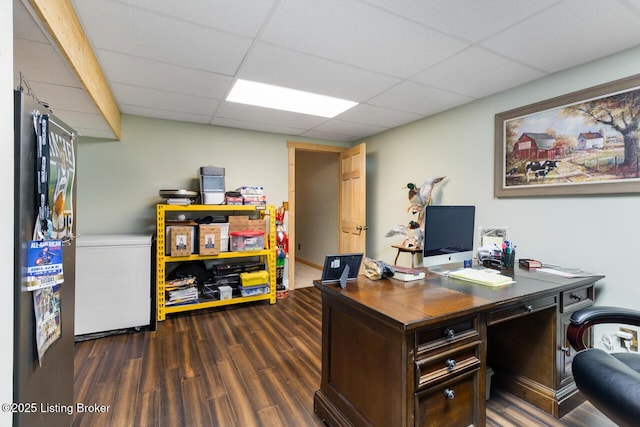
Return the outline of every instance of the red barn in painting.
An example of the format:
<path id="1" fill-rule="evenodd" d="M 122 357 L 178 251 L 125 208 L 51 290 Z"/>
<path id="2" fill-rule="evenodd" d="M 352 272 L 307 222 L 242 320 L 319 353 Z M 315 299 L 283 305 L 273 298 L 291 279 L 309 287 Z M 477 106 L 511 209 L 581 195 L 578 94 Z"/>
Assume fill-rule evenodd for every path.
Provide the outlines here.
<path id="1" fill-rule="evenodd" d="M 513 156 L 517 159 L 545 159 L 556 158 L 560 156 L 563 150 L 559 147 L 555 148 L 556 139 L 551 135 L 544 133 L 523 133 L 513 147 Z"/>

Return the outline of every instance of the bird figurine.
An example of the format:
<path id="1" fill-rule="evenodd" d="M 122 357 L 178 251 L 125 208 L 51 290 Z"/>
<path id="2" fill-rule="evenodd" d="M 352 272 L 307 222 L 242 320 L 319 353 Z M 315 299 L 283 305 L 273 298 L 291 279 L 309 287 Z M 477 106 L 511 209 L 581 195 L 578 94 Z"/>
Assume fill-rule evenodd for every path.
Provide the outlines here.
<path id="1" fill-rule="evenodd" d="M 397 235 L 401 235 L 405 237 L 401 245 L 407 248 L 413 248 L 420 249 L 422 246 L 424 234 L 421 226 L 422 225 L 415 221 L 410 221 L 408 226 L 402 225 L 396 225 L 385 234 L 385 237 L 391 237 Z"/>
<path id="2" fill-rule="evenodd" d="M 421 187 L 417 187 L 414 183 L 408 183 L 405 188 L 409 188 L 408 196 L 410 203 L 409 208 L 406 210 L 414 214 L 418 213 L 418 222 L 422 225 L 424 217 L 424 208 L 431 203 L 431 194 L 436 184 L 441 182 L 446 177 L 436 177 L 434 178 L 429 178 L 423 183 Z"/>

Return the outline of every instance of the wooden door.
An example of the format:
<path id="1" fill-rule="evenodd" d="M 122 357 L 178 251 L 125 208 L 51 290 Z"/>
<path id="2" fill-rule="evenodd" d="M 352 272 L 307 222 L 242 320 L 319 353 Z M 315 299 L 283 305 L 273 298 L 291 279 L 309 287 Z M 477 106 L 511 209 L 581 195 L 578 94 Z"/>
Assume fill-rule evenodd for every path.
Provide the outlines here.
<path id="1" fill-rule="evenodd" d="M 340 155 L 340 212 L 339 247 L 340 253 L 365 253 L 366 241 L 366 145 L 363 143 L 344 151 Z"/>

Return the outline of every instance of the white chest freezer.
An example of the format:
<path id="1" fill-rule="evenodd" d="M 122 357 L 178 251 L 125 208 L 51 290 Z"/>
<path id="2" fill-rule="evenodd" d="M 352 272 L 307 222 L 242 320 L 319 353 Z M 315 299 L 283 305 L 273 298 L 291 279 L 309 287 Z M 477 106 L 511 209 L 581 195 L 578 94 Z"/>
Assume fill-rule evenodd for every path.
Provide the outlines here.
<path id="1" fill-rule="evenodd" d="M 75 336 L 148 326 L 151 323 L 151 235 L 124 235 L 82 235 L 77 237 L 76 246 L 76 286 L 75 309 Z"/>

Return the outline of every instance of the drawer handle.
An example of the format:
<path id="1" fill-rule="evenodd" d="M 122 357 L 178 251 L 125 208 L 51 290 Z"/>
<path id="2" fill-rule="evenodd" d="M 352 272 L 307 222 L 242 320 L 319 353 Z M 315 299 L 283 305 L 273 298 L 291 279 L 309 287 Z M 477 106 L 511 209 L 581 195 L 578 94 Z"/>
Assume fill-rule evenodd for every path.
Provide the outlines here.
<path id="1" fill-rule="evenodd" d="M 570 298 L 574 299 L 578 301 L 581 301 L 582 299 L 582 297 L 578 295 L 572 294 L 571 293 Z"/>
<path id="2" fill-rule="evenodd" d="M 527 305 L 523 305 L 523 307 L 522 308 L 529 313 L 533 312 L 533 306 L 529 304 Z"/>
<path id="3" fill-rule="evenodd" d="M 453 359 L 447 359 L 445 363 L 448 370 L 452 371 L 455 369 L 456 365 L 456 361 Z"/>
<path id="4" fill-rule="evenodd" d="M 455 336 L 455 330 L 451 328 L 447 328 L 444 332 L 445 337 L 448 339 L 453 339 Z"/>
<path id="5" fill-rule="evenodd" d="M 447 388 L 444 392 L 446 399 L 451 400 L 453 400 L 455 397 L 455 392 L 452 390 Z"/>

